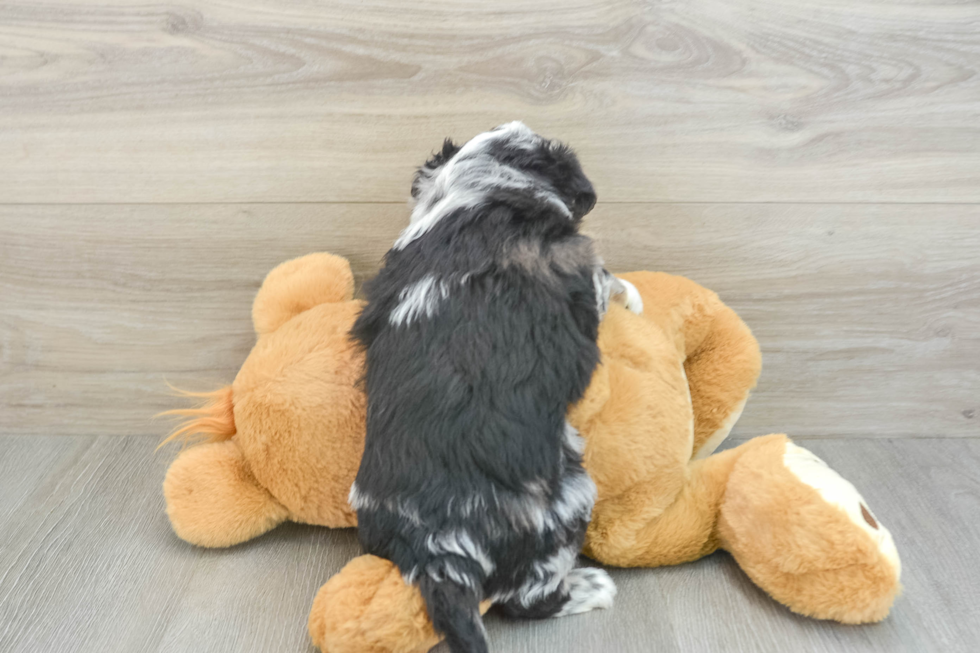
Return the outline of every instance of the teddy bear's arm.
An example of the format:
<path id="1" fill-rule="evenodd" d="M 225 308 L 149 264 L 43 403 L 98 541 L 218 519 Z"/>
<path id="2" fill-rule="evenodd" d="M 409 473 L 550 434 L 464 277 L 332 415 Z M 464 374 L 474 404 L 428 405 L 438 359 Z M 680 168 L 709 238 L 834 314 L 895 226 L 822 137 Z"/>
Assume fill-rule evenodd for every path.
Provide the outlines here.
<path id="1" fill-rule="evenodd" d="M 371 555 L 362 555 L 352 560 L 317 592 L 309 617 L 308 626 L 313 643 L 325 653 L 426 653 L 442 639 L 435 631 L 428 616 L 425 604 L 417 585 L 408 585 L 398 569 L 390 561 Z M 491 601 L 483 601 L 480 606 L 481 615 L 490 608 Z"/>
<path id="2" fill-rule="evenodd" d="M 193 446 L 183 451 L 169 468 L 163 484 L 167 513 L 176 534 L 187 542 L 204 547 L 227 547 L 256 537 L 285 521 L 289 512 L 257 482 L 236 442 L 231 439 Z"/>
<path id="3" fill-rule="evenodd" d="M 740 415 L 750 391 L 755 385 L 761 370 L 761 355 L 758 344 L 748 327 L 733 310 L 723 303 L 715 293 L 686 278 L 658 272 L 630 272 L 620 276 L 635 286 L 643 299 L 644 307 L 643 317 L 656 323 L 665 333 L 673 337 L 687 375 L 694 417 L 694 435 L 693 458 L 703 458 L 711 454 L 725 438 Z"/>
<path id="4" fill-rule="evenodd" d="M 654 480 L 640 484 L 618 496 L 597 504 L 588 530 L 584 554 L 602 563 L 625 567 L 650 567 L 678 564 L 695 560 L 716 550 L 719 545 L 715 527 L 728 476 L 742 451 L 736 448 L 690 464 L 681 477 L 682 485 L 669 505 L 663 507 L 664 489 Z"/>
<path id="5" fill-rule="evenodd" d="M 689 382 L 694 419 L 694 435 L 693 458 L 701 459 L 711 455 L 728 435 L 741 414 L 751 390 L 755 385 L 761 370 L 761 356 L 758 344 L 750 330 L 734 311 L 715 298 L 710 316 L 705 316 L 709 326 L 703 340 L 687 354 L 685 369 Z"/>

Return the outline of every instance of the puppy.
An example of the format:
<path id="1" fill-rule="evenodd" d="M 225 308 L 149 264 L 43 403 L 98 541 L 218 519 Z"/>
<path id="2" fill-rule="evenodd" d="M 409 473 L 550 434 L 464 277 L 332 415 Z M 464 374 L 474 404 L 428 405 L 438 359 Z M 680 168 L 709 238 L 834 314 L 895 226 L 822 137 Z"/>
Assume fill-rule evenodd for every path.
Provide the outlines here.
<path id="1" fill-rule="evenodd" d="M 359 537 L 365 551 L 394 561 L 408 583 L 418 583 L 432 621 L 454 653 L 482 653 L 488 650 L 478 605 L 488 598 L 511 616 L 537 618 L 567 615 L 611 606 L 616 587 L 604 570 L 574 567 L 595 500 L 595 485 L 582 467 L 583 441 L 565 419 L 568 406 L 582 397 L 598 361 L 597 330 L 611 294 L 626 292 L 628 305 L 639 311 L 639 293 L 605 272 L 590 239 L 578 233 L 580 221 L 597 199 L 572 150 L 513 122 L 478 136 L 459 148 L 450 141 L 418 171 L 411 191 L 416 200 L 410 224 L 387 254 L 381 272 L 366 288 L 368 302 L 351 333 L 366 351 L 367 433 L 363 459 L 349 498 L 358 515 Z"/>

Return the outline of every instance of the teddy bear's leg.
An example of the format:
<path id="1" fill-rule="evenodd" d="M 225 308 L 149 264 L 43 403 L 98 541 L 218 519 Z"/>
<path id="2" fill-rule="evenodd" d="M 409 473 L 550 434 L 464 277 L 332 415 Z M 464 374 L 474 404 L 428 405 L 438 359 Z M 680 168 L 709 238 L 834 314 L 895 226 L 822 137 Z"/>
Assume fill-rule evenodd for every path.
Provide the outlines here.
<path id="1" fill-rule="evenodd" d="M 254 327 L 258 335 L 270 333 L 296 315 L 320 304 L 347 301 L 353 298 L 354 286 L 353 275 L 348 261 L 342 257 L 326 253 L 315 253 L 284 262 L 269 272 L 255 298 L 252 313 Z"/>
<path id="2" fill-rule="evenodd" d="M 192 544 L 207 547 L 226 547 L 254 538 L 286 520 L 288 511 L 258 484 L 235 441 L 232 439 L 193 446 L 183 451 L 171 465 L 166 475 L 163 486 L 168 516 L 177 535 Z"/>
<path id="3" fill-rule="evenodd" d="M 715 527 L 719 508 L 724 496 L 729 475 L 739 457 L 754 445 L 750 442 L 699 461 L 694 461 L 681 471 L 679 486 L 667 491 L 660 476 L 639 484 L 614 499 L 603 501 L 594 513 L 588 529 L 584 554 L 602 563 L 625 567 L 653 567 L 678 564 L 698 559 L 715 551 L 719 545 Z M 670 496 L 669 503 L 664 504 L 665 496 Z"/>
<path id="4" fill-rule="evenodd" d="M 325 653 L 423 653 L 438 643 L 439 639 L 428 618 L 425 605 L 417 587 L 406 584 L 398 570 L 390 561 L 370 555 L 363 555 L 353 560 L 321 587 L 314 600 L 308 624 L 312 641 Z"/>
<path id="5" fill-rule="evenodd" d="M 398 569 L 389 561 L 372 555 L 362 555 L 349 563 L 319 590 L 314 600 L 308 623 L 309 631 L 314 644 L 325 653 L 425 653 L 442 639 L 434 630 L 428 616 L 425 604 L 417 586 L 406 584 Z M 489 608 L 489 601 L 481 604 L 481 614 Z"/>
<path id="6" fill-rule="evenodd" d="M 809 451 L 790 442 L 784 435 L 772 435 L 750 441 L 760 443 L 740 457 L 732 470 L 719 514 L 718 536 L 724 549 L 728 549 L 751 579 L 778 601 L 800 614 L 854 624 L 879 621 L 887 615 L 900 589 L 900 561 L 892 537 L 852 485 Z"/>
<path id="7" fill-rule="evenodd" d="M 735 312 L 718 301 L 710 315 L 706 316 L 708 331 L 693 350 L 688 351 L 685 367 L 690 389 L 694 419 L 694 436 L 693 459 L 703 459 L 712 454 L 728 435 L 741 415 L 751 390 L 755 385 L 761 369 L 761 356 L 758 344 L 748 328 Z"/>
<path id="8" fill-rule="evenodd" d="M 662 273 L 635 272 L 622 275 L 623 279 L 632 283 L 644 299 L 644 316 L 660 325 L 665 333 L 676 334 L 678 351 L 683 360 L 691 396 L 694 418 L 694 434 L 693 457 L 699 459 L 710 456 L 728 435 L 741 413 L 761 370 L 761 356 L 758 344 L 749 329 L 736 313 L 719 300 L 716 294 L 685 278 Z"/>

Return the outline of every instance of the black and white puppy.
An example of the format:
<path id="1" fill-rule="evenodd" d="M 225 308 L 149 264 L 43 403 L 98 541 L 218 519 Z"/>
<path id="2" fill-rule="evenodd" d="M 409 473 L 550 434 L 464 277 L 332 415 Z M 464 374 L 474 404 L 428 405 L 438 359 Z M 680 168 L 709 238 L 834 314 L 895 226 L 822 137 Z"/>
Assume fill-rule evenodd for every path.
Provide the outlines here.
<path id="1" fill-rule="evenodd" d="M 367 288 L 368 303 L 353 327 L 353 335 L 366 349 L 367 434 L 363 459 L 349 498 L 357 512 L 360 541 L 367 552 L 393 560 L 408 582 L 418 583 L 434 626 L 445 635 L 453 653 L 488 651 L 478 604 L 488 598 L 510 615 L 537 618 L 574 614 L 611 605 L 616 588 L 604 570 L 574 567 L 595 500 L 595 485 L 582 467 L 583 441 L 565 419 L 568 407 L 582 397 L 598 361 L 597 330 L 611 293 L 625 292 L 629 306 L 638 312 L 640 295 L 604 270 L 589 238 L 578 233 L 580 220 L 593 206 L 597 196 L 571 150 L 514 122 L 477 136 L 459 148 L 450 141 L 418 171 L 412 190 L 417 202 L 409 225 L 386 256 L 383 268 Z"/>

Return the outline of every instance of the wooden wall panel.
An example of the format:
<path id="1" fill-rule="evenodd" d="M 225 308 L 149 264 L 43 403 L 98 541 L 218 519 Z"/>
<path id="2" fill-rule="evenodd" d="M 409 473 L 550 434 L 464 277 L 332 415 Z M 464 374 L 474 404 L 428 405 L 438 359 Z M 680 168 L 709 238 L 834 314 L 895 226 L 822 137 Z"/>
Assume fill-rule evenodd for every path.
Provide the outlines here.
<path id="1" fill-rule="evenodd" d="M 763 345 L 764 369 L 759 387 L 735 433 L 745 436 L 778 430 L 806 436 L 978 436 L 980 421 L 980 209 L 971 205 L 600 204 L 587 223 L 612 270 L 655 269 L 685 275 L 713 289 L 742 315 Z M 322 249 L 350 257 L 359 281 L 370 275 L 408 218 L 405 205 L 262 204 L 258 205 L 0 206 L 0 346 L 0 433 L 119 434 L 166 431 L 166 424 L 147 422 L 153 412 L 178 405 L 166 393 L 165 380 L 199 390 L 230 381 L 253 343 L 250 302 L 266 272 L 283 259 Z"/>
<path id="2" fill-rule="evenodd" d="M 99 202 L 404 201 L 412 169 L 447 135 L 465 138 L 501 122 L 521 118 L 543 133 L 566 139 L 578 149 L 604 201 L 980 201 L 980 34 L 976 4 L 925 0 L 884 5 L 876 0 L 789 2 L 782 0 L 604 0 L 570 3 L 566 0 L 435 0 L 407 3 L 390 0 L 311 2 L 304 0 L 256 0 L 146 4 L 140 0 L 45 0 L 0 7 L 0 200 L 8 202 Z"/>

